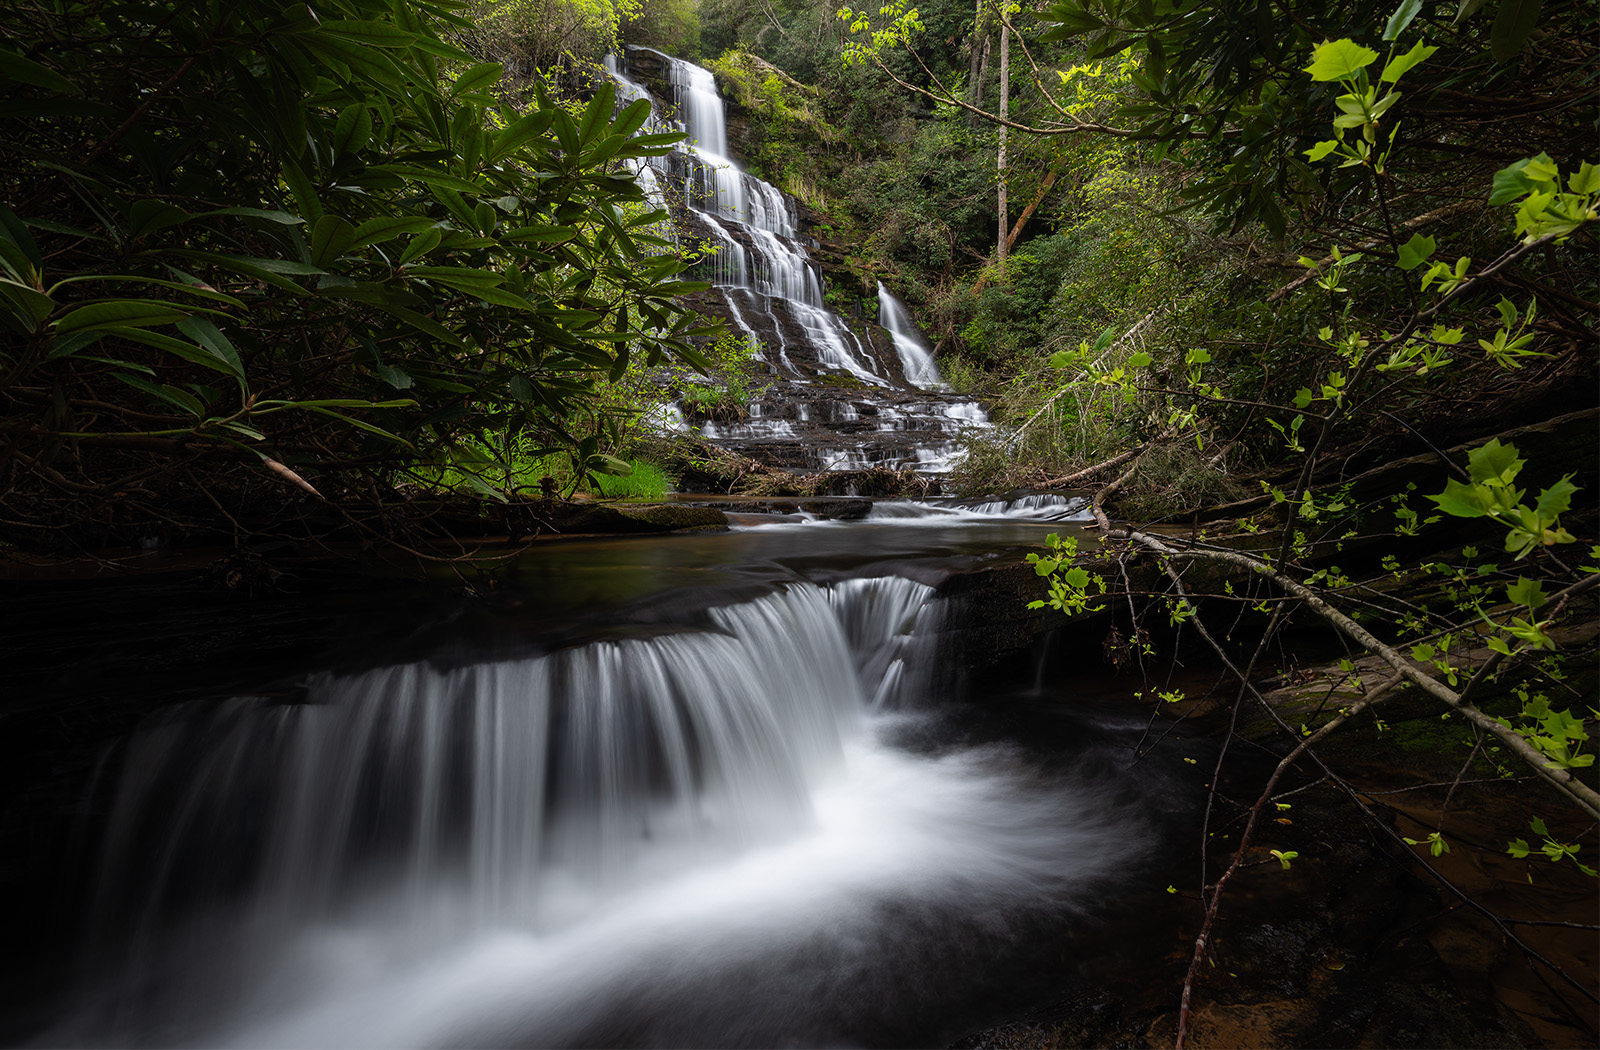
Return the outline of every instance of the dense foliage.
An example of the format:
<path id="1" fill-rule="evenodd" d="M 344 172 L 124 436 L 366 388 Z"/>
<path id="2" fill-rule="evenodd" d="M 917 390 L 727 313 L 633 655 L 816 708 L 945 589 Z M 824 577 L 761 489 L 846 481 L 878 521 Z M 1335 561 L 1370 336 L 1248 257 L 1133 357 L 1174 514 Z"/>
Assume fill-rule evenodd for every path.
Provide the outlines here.
<path id="1" fill-rule="evenodd" d="M 334 0 L 287 6 L 265 0 L 194 5 L 148 0 L 111 4 L 62 0 L 5 7 L 0 23 L 0 458 L 7 529 L 29 544 L 60 524 L 116 536 L 207 521 L 293 517 L 303 493 L 338 516 L 389 502 L 393 485 L 453 477 L 498 496 L 482 479 L 496 452 L 567 449 L 577 473 L 626 469 L 607 456 L 608 419 L 596 407 L 596 385 L 625 373 L 633 357 L 694 360 L 695 319 L 681 304 L 680 262 L 625 165 L 669 149 L 673 136 L 634 136 L 648 115 L 642 102 L 614 116 L 610 90 L 564 108 L 536 87 L 521 110 L 498 97 L 503 70 L 452 43 L 472 29 L 460 5 Z"/>
<path id="2" fill-rule="evenodd" d="M 1232 821 L 1240 840 L 1193 888 L 1204 910 L 1176 1030 L 1181 1046 L 1224 888 L 1251 860 L 1297 766 L 1343 789 L 1377 835 L 1408 851 L 1446 897 L 1472 905 L 1549 977 L 1594 998 L 1579 975 L 1543 959 L 1518 927 L 1462 890 L 1439 861 L 1454 845 L 1593 869 L 1595 725 L 1592 622 L 1600 549 L 1594 545 L 1594 417 L 1600 284 L 1593 266 L 1600 180 L 1593 151 L 1596 18 L 1592 4 L 1421 0 L 1338 3 L 1060 0 L 1032 16 L 1013 4 L 979 4 L 953 36 L 905 1 L 841 16 L 851 30 L 840 58 L 895 85 L 903 114 L 872 147 L 858 193 L 841 186 L 833 217 L 865 251 L 851 264 L 883 274 L 913 301 L 939 341 L 944 375 L 989 399 L 1000 427 L 972 444 L 959 480 L 976 492 L 1029 484 L 1088 486 L 1103 540 L 1086 558 L 1069 539 L 1034 561 L 1050 592 L 1035 605 L 1105 618 L 1107 659 L 1130 668 L 1153 656 L 1157 634 L 1196 636 L 1225 669 L 1230 726 L 1259 719 L 1281 759 L 1254 801 L 1213 798 L 1208 828 Z M 1351 728 L 1376 753 L 1394 709 L 1437 724 L 1440 809 L 1408 838 L 1354 788 L 1331 750 Z M 1319 623 L 1348 654 L 1302 694 L 1264 696 L 1262 669 L 1277 665 L 1288 629 Z M 1449 810 L 1456 787 L 1469 778 L 1536 785 L 1525 820 L 1493 832 Z M 1011 27 L 1010 90 L 993 91 L 984 57 L 997 25 Z M 928 178 L 929 149 L 960 142 L 938 177 Z M 1144 524 L 1173 516 L 1191 523 L 1188 536 Z M 771 34 L 747 42 L 782 63 Z M 1286 870 L 1298 854 L 1270 851 Z"/>

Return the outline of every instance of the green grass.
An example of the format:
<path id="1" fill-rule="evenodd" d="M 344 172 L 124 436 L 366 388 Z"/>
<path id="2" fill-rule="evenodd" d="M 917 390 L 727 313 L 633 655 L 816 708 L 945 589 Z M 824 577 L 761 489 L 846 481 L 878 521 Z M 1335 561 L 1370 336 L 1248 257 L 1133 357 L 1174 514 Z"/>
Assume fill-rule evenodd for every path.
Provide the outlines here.
<path id="1" fill-rule="evenodd" d="M 598 495 L 613 499 L 658 500 L 663 499 L 668 489 L 668 479 L 660 467 L 647 461 L 635 459 L 629 461 L 633 467 L 633 473 L 623 476 L 595 475 L 593 483 Z"/>

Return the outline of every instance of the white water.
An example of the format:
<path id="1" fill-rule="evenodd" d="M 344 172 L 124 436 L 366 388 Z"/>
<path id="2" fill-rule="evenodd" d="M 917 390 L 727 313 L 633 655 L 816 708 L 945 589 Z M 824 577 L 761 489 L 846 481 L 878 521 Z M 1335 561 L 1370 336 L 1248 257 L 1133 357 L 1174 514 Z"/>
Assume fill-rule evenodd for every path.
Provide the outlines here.
<path id="1" fill-rule="evenodd" d="M 939 503 L 903 500 L 876 501 L 868 516 L 869 520 L 892 521 L 903 524 L 929 523 L 936 524 L 964 521 L 973 522 L 1003 520 L 1049 522 L 1092 521 L 1092 515 L 1083 499 L 1049 494 L 1023 496 L 1013 501 L 1001 500 L 975 504 L 966 504 L 950 501 Z"/>
<path id="2" fill-rule="evenodd" d="M 877 286 L 880 324 L 889 331 L 902 364 L 906 380 L 914 386 L 926 389 L 947 389 L 938 371 L 933 355 L 904 307 L 880 281 Z"/>
<path id="3" fill-rule="evenodd" d="M 679 120 L 690 141 L 677 156 L 682 172 L 681 189 L 690 211 L 710 230 L 720 246 L 715 258 L 706 265 L 707 277 L 717 286 L 751 291 L 759 298 L 759 309 L 777 325 L 777 312 L 786 312 L 803 332 L 821 362 L 873 385 L 887 385 L 887 380 L 872 369 L 869 353 L 846 323 L 825 304 L 821 282 L 799 242 L 793 203 L 779 189 L 743 171 L 728 154 L 725 108 L 710 71 L 680 59 L 656 53 L 667 68 Z M 649 97 L 642 87 L 625 77 L 614 58 L 606 64 L 625 98 Z M 778 364 L 790 375 L 797 375 L 785 346 L 778 346 Z M 732 320 L 753 340 L 757 336 L 737 309 Z M 661 170 L 657 179 L 669 177 Z"/>
<path id="4" fill-rule="evenodd" d="M 840 1042 L 891 1020 L 912 1028 L 956 990 L 921 976 L 927 954 L 1001 945 L 1091 903 L 1103 880 L 1142 850 L 1141 822 L 1082 782 L 1047 775 L 1000 745 L 913 752 L 893 743 L 932 716 L 918 712 L 938 682 L 939 606 L 930 587 L 896 576 L 787 587 L 783 592 L 708 611 L 699 627 L 649 638 L 596 643 L 548 655 L 445 668 L 412 664 L 313 680 L 305 704 L 245 698 L 157 719 L 130 744 L 101 870 L 98 964 L 111 970 L 47 1042 L 215 1046 L 688 1045 Z"/>

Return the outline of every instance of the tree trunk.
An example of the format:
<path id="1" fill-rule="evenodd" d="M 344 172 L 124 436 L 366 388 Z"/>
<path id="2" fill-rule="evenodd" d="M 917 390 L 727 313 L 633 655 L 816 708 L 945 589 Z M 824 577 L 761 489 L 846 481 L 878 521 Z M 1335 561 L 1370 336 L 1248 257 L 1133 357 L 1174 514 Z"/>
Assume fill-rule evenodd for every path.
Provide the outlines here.
<path id="1" fill-rule="evenodd" d="M 998 187 L 998 220 L 997 263 L 1003 266 L 1006 260 L 1009 246 L 1009 232 L 1007 186 L 1008 165 L 1007 161 L 1008 127 L 1002 123 L 999 130 L 999 139 L 997 163 Z M 1003 21 L 1001 31 L 999 83 L 999 114 L 1003 120 L 1008 118 L 1009 88 L 1009 49 L 1010 27 L 1008 21 Z"/>

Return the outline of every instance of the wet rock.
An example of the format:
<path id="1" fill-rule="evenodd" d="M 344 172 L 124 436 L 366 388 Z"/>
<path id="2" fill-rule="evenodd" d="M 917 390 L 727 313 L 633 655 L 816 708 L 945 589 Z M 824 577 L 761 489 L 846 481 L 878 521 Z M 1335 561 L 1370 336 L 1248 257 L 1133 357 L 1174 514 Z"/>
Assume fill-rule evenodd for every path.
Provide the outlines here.
<path id="1" fill-rule="evenodd" d="M 550 500 L 538 500 L 506 508 L 507 517 L 522 523 L 528 533 L 582 534 L 586 533 L 638 534 L 727 528 L 727 516 L 715 508 L 678 504 L 628 506 L 562 502 Z"/>

